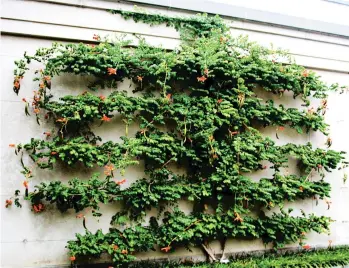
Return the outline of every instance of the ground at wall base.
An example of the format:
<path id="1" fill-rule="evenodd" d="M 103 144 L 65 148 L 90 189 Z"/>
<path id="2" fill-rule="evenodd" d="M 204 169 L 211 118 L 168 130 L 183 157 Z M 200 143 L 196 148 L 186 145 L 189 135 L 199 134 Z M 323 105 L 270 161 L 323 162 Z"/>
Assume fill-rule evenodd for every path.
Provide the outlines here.
<path id="1" fill-rule="evenodd" d="M 127 264 L 120 267 L 139 268 L 183 268 L 187 267 L 210 268 L 251 268 L 255 267 L 262 268 L 267 268 L 271 267 L 275 268 L 282 267 L 349 267 L 349 246 L 338 246 L 334 247 L 312 250 L 288 251 L 281 253 L 267 253 L 255 255 L 248 253 L 243 253 L 237 256 L 230 257 L 229 263 L 194 263 L 190 260 L 182 261 L 155 261 L 151 260 L 147 261 L 141 261 Z M 106 268 L 117 267 L 109 264 L 105 264 L 85 265 L 71 265 L 75 268 Z"/>

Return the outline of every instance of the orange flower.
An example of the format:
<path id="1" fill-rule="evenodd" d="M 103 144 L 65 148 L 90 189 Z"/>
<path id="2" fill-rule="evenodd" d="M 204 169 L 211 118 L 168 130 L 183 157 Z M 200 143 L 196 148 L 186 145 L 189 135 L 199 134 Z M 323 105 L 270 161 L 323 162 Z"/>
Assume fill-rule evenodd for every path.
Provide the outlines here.
<path id="1" fill-rule="evenodd" d="M 276 128 L 278 129 L 276 130 L 282 131 L 286 128 L 284 126 L 280 126 Z"/>
<path id="2" fill-rule="evenodd" d="M 303 78 L 304 77 L 308 77 L 309 76 L 309 72 L 306 70 L 305 69 L 302 73 Z"/>
<path id="3" fill-rule="evenodd" d="M 43 82 L 42 81 L 39 85 L 40 89 L 43 89 L 45 86 Z"/>
<path id="4" fill-rule="evenodd" d="M 44 76 L 44 80 L 46 81 L 50 81 L 51 80 L 51 76 Z"/>
<path id="5" fill-rule="evenodd" d="M 209 74 L 209 70 L 207 69 L 208 68 L 204 69 L 204 74 L 207 76 Z"/>
<path id="6" fill-rule="evenodd" d="M 217 102 L 219 104 L 224 100 L 222 99 L 218 99 Z"/>
<path id="7" fill-rule="evenodd" d="M 241 222 L 239 223 L 243 222 L 243 220 L 239 214 L 240 213 L 235 212 L 234 214 L 235 216 L 234 221 Z"/>
<path id="8" fill-rule="evenodd" d="M 233 136 L 239 133 L 238 131 L 233 131 L 233 132 L 229 130 L 230 135 Z"/>
<path id="9" fill-rule="evenodd" d="M 20 84 L 18 80 L 15 80 L 14 82 L 14 86 L 17 90 L 18 88 L 19 90 Z"/>
<path id="10" fill-rule="evenodd" d="M 54 151 L 53 152 L 52 150 L 51 155 L 56 155 L 58 153 Z"/>
<path id="11" fill-rule="evenodd" d="M 304 244 L 303 249 L 309 250 L 311 247 L 310 245 L 305 245 Z"/>
<path id="12" fill-rule="evenodd" d="M 114 170 L 115 169 L 113 165 L 111 164 L 108 165 L 107 166 L 106 164 L 105 169 L 110 170 Z"/>
<path id="13" fill-rule="evenodd" d="M 160 249 L 162 250 L 160 251 L 163 251 L 167 253 L 171 248 L 172 247 L 168 246 Z"/>
<path id="14" fill-rule="evenodd" d="M 44 132 L 43 134 L 47 136 L 45 137 L 50 137 L 51 135 L 51 133 L 49 132 Z"/>
<path id="15" fill-rule="evenodd" d="M 106 97 L 102 95 L 100 95 L 99 98 L 103 101 L 104 101 Z"/>
<path id="16" fill-rule="evenodd" d="M 300 185 L 299 189 L 302 193 L 304 189 L 302 186 L 301 187 Z"/>
<path id="17" fill-rule="evenodd" d="M 142 76 L 137 76 L 137 80 L 140 82 L 142 82 L 143 78 Z"/>
<path id="18" fill-rule="evenodd" d="M 113 249 L 116 250 L 120 249 L 119 248 L 117 245 L 113 245 Z"/>
<path id="19" fill-rule="evenodd" d="M 322 168 L 322 165 L 320 164 L 317 165 L 318 168 Z"/>
<path id="20" fill-rule="evenodd" d="M 115 68 L 108 68 L 107 71 L 108 71 L 108 75 L 116 75 L 117 73 L 117 69 Z"/>
<path id="21" fill-rule="evenodd" d="M 22 98 L 23 103 L 24 102 L 27 102 L 25 98 Z"/>
<path id="22" fill-rule="evenodd" d="M 121 181 L 116 181 L 116 184 L 121 185 L 125 183 L 126 181 L 126 179 L 122 179 Z"/>
<path id="23" fill-rule="evenodd" d="M 23 183 L 24 187 L 27 189 L 28 189 L 29 185 L 27 180 L 26 179 Z"/>
<path id="24" fill-rule="evenodd" d="M 306 232 L 301 232 L 301 235 L 304 236 L 306 235 Z"/>
<path id="25" fill-rule="evenodd" d="M 167 94 L 166 97 L 166 99 L 170 101 L 171 99 L 172 94 Z"/>
<path id="26" fill-rule="evenodd" d="M 212 159 L 217 159 L 218 157 L 218 156 L 215 152 L 212 157 L 214 158 Z"/>
<path id="27" fill-rule="evenodd" d="M 205 82 L 207 78 L 204 76 L 200 76 L 202 77 L 197 77 L 198 82 Z"/>
<path id="28" fill-rule="evenodd" d="M 225 37 L 221 36 L 220 39 L 221 44 L 222 43 L 226 41 L 227 39 Z"/>
<path id="29" fill-rule="evenodd" d="M 76 218 L 83 218 L 85 216 L 81 213 L 77 215 L 76 214 Z"/>
<path id="30" fill-rule="evenodd" d="M 121 252 L 123 254 L 128 254 L 128 250 L 123 249 Z"/>
<path id="31" fill-rule="evenodd" d="M 7 208 L 12 205 L 12 200 L 8 199 L 6 201 L 5 207 Z"/>
<path id="32" fill-rule="evenodd" d="M 56 120 L 56 122 L 65 123 L 67 122 L 67 119 L 65 118 L 60 118 Z"/>
<path id="33" fill-rule="evenodd" d="M 9 147 L 16 147 L 16 145 L 14 144 L 9 144 Z"/>
<path id="34" fill-rule="evenodd" d="M 76 257 L 75 256 L 71 256 L 70 259 L 70 261 L 75 261 L 76 259 Z"/>
<path id="35" fill-rule="evenodd" d="M 40 110 L 39 108 L 35 108 L 34 111 L 35 114 L 37 114 L 41 111 Z"/>
<path id="36" fill-rule="evenodd" d="M 99 35 L 95 34 L 93 35 L 93 39 L 99 41 L 101 38 Z"/>
<path id="37" fill-rule="evenodd" d="M 104 174 L 108 176 L 110 176 L 113 170 L 115 169 L 113 165 L 111 164 L 107 165 L 104 167 Z"/>
<path id="38" fill-rule="evenodd" d="M 44 205 L 40 203 L 37 205 L 33 205 L 34 212 L 37 213 L 42 212 L 44 209 Z"/>
<path id="39" fill-rule="evenodd" d="M 322 99 L 321 102 L 321 106 L 324 108 L 328 107 L 327 106 L 327 99 Z"/>
<path id="40" fill-rule="evenodd" d="M 308 109 L 308 114 L 314 114 L 315 112 L 314 107 L 312 107 Z"/>
<path id="41" fill-rule="evenodd" d="M 112 119 L 110 118 L 105 115 L 104 114 L 101 120 L 107 122 L 108 122 Z"/>

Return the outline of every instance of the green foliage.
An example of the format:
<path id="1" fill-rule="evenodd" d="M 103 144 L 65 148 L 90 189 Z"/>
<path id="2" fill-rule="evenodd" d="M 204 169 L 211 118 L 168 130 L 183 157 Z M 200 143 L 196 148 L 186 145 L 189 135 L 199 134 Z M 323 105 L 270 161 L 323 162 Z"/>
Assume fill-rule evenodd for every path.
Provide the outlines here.
<path id="1" fill-rule="evenodd" d="M 73 256 L 84 256 L 99 257 L 102 253 L 106 252 L 111 255 L 113 262 L 118 263 L 123 263 L 135 260 L 134 252 L 139 252 L 146 251 L 153 248 L 153 246 L 156 242 L 151 232 L 149 232 L 148 227 L 136 226 L 134 227 L 127 228 L 122 231 L 112 228 L 111 228 L 107 234 L 103 234 L 101 230 L 99 230 L 94 234 L 87 230 L 85 235 L 76 234 L 76 241 L 69 241 L 67 247 Z"/>
<path id="2" fill-rule="evenodd" d="M 35 186 L 36 190 L 28 194 L 28 198 L 32 203 L 33 205 L 42 203 L 43 199 L 51 203 L 55 203 L 58 209 L 62 212 L 64 212 L 71 208 L 74 208 L 76 212 L 81 211 L 86 208 L 92 208 L 94 213 L 99 209 L 99 203 L 107 203 L 116 200 L 120 197 L 120 186 L 113 181 L 110 180 L 110 177 L 104 180 L 99 180 L 98 175 L 94 175 L 92 178 L 86 181 L 80 180 L 76 178 L 68 182 L 68 186 L 59 181 L 53 181 L 49 183 L 43 182 Z"/>
<path id="3" fill-rule="evenodd" d="M 220 183 L 216 183 L 212 181 L 203 182 L 199 180 L 195 180 L 182 176 L 172 175 L 172 177 L 157 179 L 153 173 L 149 180 L 144 178 L 133 183 L 126 189 L 120 191 L 120 184 L 109 176 L 105 179 L 98 179 L 98 173 L 88 180 L 81 180 L 76 178 L 68 182 L 68 186 L 59 181 L 53 181 L 49 183 L 43 182 L 35 186 L 35 191 L 29 192 L 28 199 L 35 205 L 47 201 L 51 203 L 55 203 L 57 207 L 61 212 L 65 212 L 67 209 L 74 208 L 77 213 L 87 208 L 92 208 L 94 211 L 99 210 L 99 203 L 112 203 L 120 201 L 123 205 L 124 209 L 123 213 L 133 219 L 139 218 L 146 215 L 146 211 L 154 207 L 160 208 L 166 204 L 176 204 L 178 200 L 187 198 L 192 201 L 204 201 L 210 203 L 215 208 L 217 212 L 221 211 L 223 205 L 227 203 L 227 195 L 235 194 L 234 198 L 235 202 L 235 209 L 244 210 L 244 209 L 263 206 L 269 209 L 277 205 L 283 206 L 284 200 L 291 201 L 319 196 L 318 198 L 329 197 L 330 189 L 330 185 L 324 181 L 314 182 L 306 181 L 304 177 L 299 177 L 292 175 L 286 177 L 276 174 L 274 179 L 261 179 L 260 182 L 253 182 L 249 178 L 242 176 L 238 177 L 236 182 L 232 182 L 225 187 L 219 187 Z M 223 199 L 220 203 L 214 204 L 216 196 L 214 192 Z M 202 211 L 206 209 L 202 207 L 197 209 Z"/>
<path id="4" fill-rule="evenodd" d="M 51 141 L 35 139 L 32 139 L 30 143 L 23 145 L 23 149 L 30 152 L 29 154 L 33 161 L 41 168 L 52 168 L 54 163 L 59 160 L 68 164 L 69 165 L 73 165 L 79 162 L 83 163 L 87 167 L 93 167 L 94 163 L 100 166 L 104 166 L 110 163 L 115 164 L 116 168 L 123 168 L 138 163 L 138 161 L 130 159 L 134 156 L 141 153 L 140 149 L 142 148 L 138 139 L 130 139 L 124 138 L 124 144 L 115 143 L 110 141 L 105 143 L 100 146 L 94 143 L 88 142 L 84 137 L 80 137 L 69 139 L 63 139 L 56 137 Z M 17 148 L 21 151 L 22 145 L 20 143 Z"/>
<path id="5" fill-rule="evenodd" d="M 213 240 L 224 241 L 229 238 L 258 239 L 279 249 L 290 243 L 298 242 L 302 245 L 307 232 L 328 233 L 331 218 L 313 215 L 293 216 L 283 210 L 284 203 L 308 198 L 325 199 L 330 195 L 330 184 L 323 180 L 327 172 L 348 166 L 343 152 L 311 147 L 311 143 L 277 145 L 272 138 L 262 136 L 260 128 L 270 126 L 276 128 L 276 139 L 291 128 L 300 134 L 311 131 L 319 131 L 328 136 L 328 126 L 324 120 L 327 104 L 327 93 L 338 89 L 337 85 L 326 86 L 316 74 L 294 63 L 284 50 L 262 47 L 244 37 L 233 38 L 229 33 L 229 29 L 222 19 L 205 15 L 189 18 L 178 18 L 113 10 L 112 13 L 154 25 L 165 24 L 180 31 L 182 42 L 179 48 L 172 51 L 150 46 L 142 38 L 137 47 L 131 47 L 129 40 L 103 41 L 95 35 L 98 45 L 54 43 L 51 48 L 41 48 L 32 56 L 25 54 L 23 59 L 16 61 L 14 91 L 19 94 L 20 82 L 32 61 L 42 62 L 46 67 L 37 71 L 35 79 L 39 84 L 31 103 L 24 99 L 26 116 L 32 108 L 38 122 L 51 119 L 56 125 L 55 133 L 46 133 L 46 139 L 32 138 L 29 143 L 13 146 L 16 154 L 22 153 L 21 162 L 26 180 L 34 176 L 34 166 L 44 169 L 54 169 L 59 163 L 70 166 L 104 167 L 106 178 L 102 178 L 97 174 L 88 180 L 76 178 L 65 184 L 59 180 L 39 183 L 31 193 L 25 180 L 25 198 L 30 201 L 35 212 L 41 212 L 47 202 L 54 204 L 62 213 L 72 208 L 77 212 L 92 210 L 92 215 L 100 217 L 100 203 L 116 203 L 122 206 L 111 219 L 112 228 L 106 234 L 99 230 L 94 234 L 87 230 L 85 235 L 77 234 L 76 239 L 68 242 L 71 259 L 89 257 L 99 258 L 103 253 L 108 253 L 117 266 L 136 259 L 135 253 L 154 250 L 158 245 L 163 252 L 173 251 L 178 247 L 202 246 L 210 256 L 206 245 Z M 88 87 L 93 90 L 111 88 L 109 96 L 91 94 L 87 92 L 74 96 L 66 96 L 54 101 L 54 76 L 69 73 L 95 78 Z M 120 115 L 126 131 L 118 142 L 104 141 L 93 133 L 93 123 L 99 121 L 101 126 L 116 123 L 115 113 Z M 273 104 L 273 95 L 285 97 L 287 91 L 293 92 L 293 98 L 301 97 L 305 108 L 297 109 Z M 145 176 L 126 187 L 121 187 L 127 180 L 126 167 L 143 162 Z M 245 260 L 235 265 L 262 265 L 260 267 L 283 267 L 271 260 Z M 250 178 L 252 173 L 262 169 L 274 170 L 274 176 L 254 181 Z M 286 173 L 290 157 L 297 160 L 300 175 Z M 118 86 L 129 79 L 138 95 L 118 90 Z M 194 207 L 188 215 L 179 209 L 179 200 L 188 200 Z M 308 108 L 311 98 L 322 98 L 318 108 Z M 158 213 L 157 217 L 151 217 L 149 223 L 145 222 L 148 211 L 155 208 Z M 128 129 L 131 124 L 139 126 L 134 137 L 129 137 Z M 35 165 L 25 164 L 22 158 L 24 153 L 29 155 Z M 180 175 L 173 171 L 173 163 L 184 169 L 184 174 Z M 278 206 L 281 212 L 266 216 L 266 211 Z M 123 178 L 114 180 L 114 170 L 119 170 Z M 322 180 L 312 181 L 311 175 L 317 173 Z M 338 263 L 346 258 L 330 259 L 329 263 Z M 15 205 L 21 206 L 18 199 L 19 191 L 15 193 Z M 332 145 L 329 137 L 326 145 Z M 258 97 L 259 93 L 269 97 Z"/>
<path id="6" fill-rule="evenodd" d="M 39 168 L 52 168 L 54 163 L 58 160 L 72 166 L 78 162 L 83 163 L 86 167 L 101 166 L 112 164 L 119 169 L 124 169 L 128 166 L 136 164 L 140 158 L 145 161 L 147 171 L 155 171 L 160 172 L 172 161 L 180 163 L 184 161 L 194 176 L 203 176 L 208 177 L 212 175 L 212 180 L 228 184 L 241 172 L 248 172 L 265 168 L 259 163 L 265 159 L 274 165 L 270 166 L 277 171 L 282 167 L 287 167 L 288 157 L 291 156 L 299 160 L 300 169 L 308 174 L 315 170 L 324 177 L 324 171 L 330 171 L 338 166 L 344 158 L 344 152 L 319 149 L 313 150 L 311 144 L 301 145 L 287 144 L 283 146 L 276 146 L 271 139 L 262 137 L 255 129 L 250 128 L 249 131 L 230 137 L 227 133 L 225 138 L 219 142 L 211 136 L 209 138 L 193 136 L 190 142 L 185 143 L 180 139 L 176 138 L 175 134 L 155 130 L 151 132 L 142 131 L 138 132 L 135 138 L 120 137 L 123 141 L 119 143 L 109 141 L 100 145 L 91 142 L 84 137 L 70 138 L 63 139 L 56 137 L 51 141 L 46 140 L 32 139 L 30 143 L 17 145 L 16 152 L 26 150 Z M 216 167 L 216 172 L 208 171 L 204 173 L 196 170 L 201 164 L 207 164 L 211 169 Z M 193 146 L 193 139 L 197 140 L 197 148 Z M 24 166 L 24 174 L 29 168 Z M 208 150 L 201 150 L 202 146 Z"/>
<path id="7" fill-rule="evenodd" d="M 136 251 L 147 251 L 153 249 L 155 243 L 164 249 L 169 248 L 172 250 L 179 246 L 200 246 L 206 242 L 224 237 L 235 238 L 261 238 L 265 244 L 273 242 L 276 248 L 282 247 L 287 243 L 295 242 L 304 237 L 303 233 L 313 230 L 320 233 L 328 230 L 329 226 L 329 218 L 325 217 L 317 217 L 311 214 L 308 218 L 304 217 L 292 217 L 287 213 L 275 214 L 270 217 L 263 216 L 263 219 L 255 219 L 249 216 L 245 216 L 242 220 L 237 220 L 232 212 L 231 213 L 211 215 L 206 213 L 196 213 L 196 215 L 187 215 L 176 209 L 173 213 L 166 212 L 161 226 L 156 225 L 148 227 L 142 227 L 138 225 L 132 228 L 126 228 L 123 232 L 113 227 L 105 236 L 100 229 L 94 234 L 88 231 L 83 235 L 77 234 L 77 241 L 69 241 L 68 248 L 74 256 L 82 256 L 87 255 L 98 256 L 104 252 L 110 253 L 115 261 L 115 257 L 113 251 L 108 249 L 114 245 L 121 249 L 126 249 L 131 252 Z M 125 259 L 119 258 L 117 263 L 131 260 Z M 124 241 L 127 241 L 126 246 Z"/>
<path id="8" fill-rule="evenodd" d="M 213 29 L 219 29 L 223 32 L 227 31 L 227 27 L 225 23 L 217 16 L 207 16 L 207 14 L 198 14 L 197 16 L 184 18 L 185 17 L 175 17 L 177 18 L 162 15 L 160 14 L 147 14 L 143 12 L 133 12 L 118 10 L 109 10 L 113 14 L 120 14 L 125 20 L 132 19 L 136 22 L 142 22 L 151 25 L 151 26 L 164 24 L 168 27 L 173 27 L 182 34 L 182 38 L 185 36 L 191 37 L 194 36 L 209 35 Z"/>
<path id="9" fill-rule="evenodd" d="M 275 106 L 273 102 L 269 100 L 266 105 L 261 103 L 261 99 L 257 98 L 246 98 L 244 105 L 249 106 L 248 110 L 244 109 L 239 111 L 235 108 L 238 104 L 238 100 L 233 99 L 231 95 L 218 104 L 216 99 L 198 96 L 195 100 L 184 93 L 173 94 L 171 102 L 167 102 L 160 98 L 152 97 L 141 97 L 127 96 L 127 92 L 114 92 L 109 97 L 99 96 L 100 97 L 87 93 L 76 96 L 68 96 L 61 98 L 60 102 L 56 101 L 41 103 L 41 107 L 52 114 L 52 119 L 56 121 L 63 117 L 67 120 L 63 122 L 56 122 L 61 126 L 65 125 L 69 126 L 74 124 L 85 125 L 91 122 L 95 119 L 102 119 L 104 114 L 108 116 L 116 111 L 121 114 L 128 125 L 138 119 L 142 122 L 141 127 L 149 127 L 155 124 L 163 124 L 171 119 L 175 121 L 176 125 L 180 128 L 183 128 L 183 117 L 187 118 L 185 124 L 190 125 L 197 122 L 195 115 L 203 118 L 206 114 L 194 108 L 194 110 L 183 109 L 183 107 L 195 107 L 206 106 L 208 110 L 218 110 L 212 116 L 212 121 L 216 122 L 215 126 L 220 127 L 224 124 L 231 124 L 233 119 L 237 127 L 242 127 L 244 123 L 249 125 L 254 122 L 264 125 L 283 126 L 288 126 L 295 129 L 302 134 L 302 129 L 311 130 L 319 130 L 326 134 L 328 125 L 324 122 L 320 109 L 315 113 L 310 113 L 305 110 L 301 112 L 294 108 L 286 109 L 283 105 Z M 149 123 L 149 118 L 153 119 Z"/>

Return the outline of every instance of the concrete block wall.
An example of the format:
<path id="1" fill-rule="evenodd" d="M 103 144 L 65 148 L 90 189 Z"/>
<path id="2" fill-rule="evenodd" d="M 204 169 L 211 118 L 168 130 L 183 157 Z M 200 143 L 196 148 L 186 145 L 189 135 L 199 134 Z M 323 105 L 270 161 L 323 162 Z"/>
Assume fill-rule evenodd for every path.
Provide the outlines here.
<path id="1" fill-rule="evenodd" d="M 38 47 L 49 47 L 53 41 L 72 42 L 93 42 L 93 34 L 116 36 L 124 35 L 134 39 L 133 32 L 144 36 L 149 43 L 171 49 L 179 45 L 178 34 L 174 30 L 163 26 L 151 27 L 145 24 L 122 20 L 121 16 L 109 14 L 105 9 L 117 9 L 132 10 L 133 6 L 129 2 L 123 1 L 83 0 L 63 0 L 41 1 L 3 0 L 1 14 L 1 77 L 0 81 L 1 89 L 0 101 L 1 107 L 1 181 L 0 202 L 4 202 L 14 191 L 22 186 L 23 176 L 20 172 L 21 168 L 18 158 L 7 144 L 14 143 L 25 143 L 32 137 L 44 137 L 43 132 L 53 128 L 48 124 L 37 125 L 34 117 L 25 117 L 22 97 L 30 97 L 37 85 L 31 79 L 34 70 L 40 68 L 40 64 L 31 64 L 31 70 L 23 80 L 19 98 L 12 92 L 14 61 L 20 58 L 24 52 L 33 53 Z M 75 234 L 85 232 L 80 219 L 76 219 L 73 211 L 62 214 L 52 207 L 42 214 L 34 215 L 24 201 L 24 206 L 21 210 L 14 207 L 6 210 L 1 204 L 1 267 L 62 267 L 69 264 L 66 247 L 66 241 L 74 238 Z M 326 82 L 349 85 L 349 38 L 342 36 L 325 34 L 263 23 L 226 18 L 231 27 L 231 34 L 235 36 L 242 34 L 249 35 L 250 39 L 265 45 L 272 43 L 277 47 L 288 48 L 298 63 L 318 72 Z M 344 171 L 335 171 L 325 177 L 332 185 L 332 206 L 330 211 L 322 200 L 317 206 L 315 201 L 309 200 L 286 205 L 295 208 L 295 216 L 302 208 L 308 213 L 330 216 L 337 221 L 332 224 L 331 235 L 309 234 L 308 244 L 315 246 L 327 246 L 330 239 L 335 244 L 349 244 L 349 182 L 343 184 Z M 349 93 L 331 95 L 329 99 L 329 109 L 326 115 L 326 120 L 331 126 L 332 149 L 349 151 L 348 133 L 349 129 Z M 86 80 L 72 75 L 64 75 L 53 78 L 53 88 L 56 98 L 69 94 L 78 94 L 86 90 Z M 97 171 L 103 172 L 102 169 L 61 169 L 57 167 L 54 171 L 35 170 L 34 182 L 48 181 L 54 178 L 66 181 L 74 177 L 87 177 Z M 325 148 L 326 137 L 317 133 L 301 136 L 292 131 L 286 131 L 280 135 L 279 144 L 290 142 L 304 143 L 310 140 L 317 146 Z M 108 231 L 110 218 L 118 207 L 114 205 L 104 205 L 103 214 L 99 221 L 91 216 L 87 218 L 88 228 L 92 231 L 101 228 Z M 105 140 L 118 140 L 124 132 L 124 128 L 116 118 L 111 125 L 93 128 Z M 230 240 L 227 246 L 227 252 L 234 252 L 264 249 L 263 243 L 257 240 L 252 242 Z M 199 256 L 202 252 L 196 249 L 191 253 L 184 249 L 173 254 L 152 253 L 138 254 L 140 258 L 172 257 L 188 255 Z M 192 12 L 181 10 L 172 10 L 156 6 L 145 6 L 145 10 L 176 16 L 180 15 L 187 16 Z M 133 167 L 126 170 L 127 186 L 142 175 L 142 167 Z M 285 101 L 263 93 L 264 97 L 273 97 L 275 101 L 290 106 L 300 105 L 291 98 Z M 267 128 L 263 132 L 275 139 L 275 129 Z M 255 178 L 271 175 L 261 172 L 254 174 Z M 219 252 L 218 243 L 211 246 Z M 191 209 L 183 201 L 182 208 Z M 129 83 L 125 82 L 123 86 L 127 90 Z M 108 91 L 102 93 L 107 95 Z"/>

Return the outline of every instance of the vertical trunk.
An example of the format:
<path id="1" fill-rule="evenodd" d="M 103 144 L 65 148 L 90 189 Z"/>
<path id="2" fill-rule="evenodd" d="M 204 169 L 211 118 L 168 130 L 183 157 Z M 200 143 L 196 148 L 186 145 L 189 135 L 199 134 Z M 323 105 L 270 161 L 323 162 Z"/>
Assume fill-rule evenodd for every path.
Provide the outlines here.
<path id="1" fill-rule="evenodd" d="M 214 255 L 212 251 L 204 244 L 202 244 L 202 246 L 206 254 L 209 258 L 209 262 L 213 262 L 217 261 L 217 260 Z"/>
<path id="2" fill-rule="evenodd" d="M 225 256 L 225 248 L 227 239 L 225 238 L 224 237 L 222 241 L 221 239 L 221 243 L 222 255 L 220 259 L 221 262 L 226 259 Z"/>

